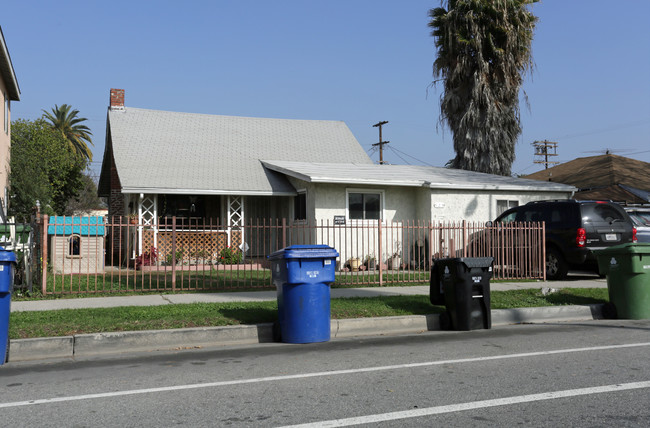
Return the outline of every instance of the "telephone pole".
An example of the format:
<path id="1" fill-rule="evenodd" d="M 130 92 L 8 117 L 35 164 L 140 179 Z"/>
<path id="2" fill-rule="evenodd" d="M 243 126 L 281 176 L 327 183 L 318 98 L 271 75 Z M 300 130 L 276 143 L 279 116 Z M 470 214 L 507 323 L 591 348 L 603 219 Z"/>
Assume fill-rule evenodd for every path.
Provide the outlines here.
<path id="1" fill-rule="evenodd" d="M 379 164 L 384 164 L 383 157 L 383 145 L 387 144 L 390 142 L 388 141 L 383 141 L 382 138 L 382 126 L 390 122 L 386 121 L 381 121 L 376 124 L 373 125 L 373 127 L 378 127 L 379 129 L 379 142 L 372 145 L 373 147 L 375 146 L 379 146 L 379 150 L 380 158 Z"/>
<path id="2" fill-rule="evenodd" d="M 558 156 L 557 151 L 558 142 L 550 142 L 546 140 L 543 141 L 536 141 L 531 144 L 535 147 L 535 156 L 539 158 L 543 158 L 543 160 L 538 159 L 534 160 L 534 163 L 541 163 L 545 164 L 545 169 L 548 169 L 548 164 L 560 164 L 556 161 L 549 161 L 549 156 Z"/>

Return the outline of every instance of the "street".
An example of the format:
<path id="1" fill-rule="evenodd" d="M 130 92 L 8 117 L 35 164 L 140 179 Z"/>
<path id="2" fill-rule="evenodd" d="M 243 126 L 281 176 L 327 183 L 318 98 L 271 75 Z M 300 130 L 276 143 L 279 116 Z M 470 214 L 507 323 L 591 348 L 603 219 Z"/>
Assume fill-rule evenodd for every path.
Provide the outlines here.
<path id="1" fill-rule="evenodd" d="M 416 335 L 339 340 L 317 344 L 299 345 L 277 344 L 143 353 L 111 357 L 10 364 L 0 367 L 1 409 L 5 426 L 187 426 L 287 426 L 303 424 L 310 426 L 554 426 L 647 426 L 650 422 L 648 395 L 650 388 L 650 321 L 612 320 L 575 323 L 511 326 L 467 332 L 427 332 Z"/>

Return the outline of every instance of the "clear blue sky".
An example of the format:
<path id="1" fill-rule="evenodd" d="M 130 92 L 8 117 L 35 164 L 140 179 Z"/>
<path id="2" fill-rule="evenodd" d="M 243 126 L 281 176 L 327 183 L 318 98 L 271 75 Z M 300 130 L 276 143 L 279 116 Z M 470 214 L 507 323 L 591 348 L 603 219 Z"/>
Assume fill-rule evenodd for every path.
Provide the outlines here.
<path id="1" fill-rule="evenodd" d="M 13 118 L 34 119 L 57 104 L 70 104 L 86 118 L 94 136 L 94 171 L 99 169 L 104 149 L 106 113 L 110 88 L 126 89 L 126 106 L 174 111 L 256 117 L 343 120 L 369 154 L 379 135 L 373 124 L 387 119 L 383 137 L 390 142 L 384 157 L 390 163 L 442 166 L 454 156 L 451 132 L 438 125 L 440 88 L 430 87 L 435 49 L 428 27 L 428 10 L 441 4 L 436 0 L 227 1 L 60 1 L 31 0 L 4 2 L 0 21 L 22 92 L 21 101 L 12 103 Z M 517 144 L 513 173 L 532 173 L 544 167 L 534 163 L 532 141 L 545 139 L 559 143 L 559 162 L 600 154 L 608 149 L 618 154 L 650 162 L 650 33 L 648 29 L 650 1 L 546 0 L 531 8 L 539 20 L 532 47 L 536 68 L 523 84 L 531 109 L 521 102 L 523 133 Z M 370 155 L 377 162 L 378 153 Z"/>

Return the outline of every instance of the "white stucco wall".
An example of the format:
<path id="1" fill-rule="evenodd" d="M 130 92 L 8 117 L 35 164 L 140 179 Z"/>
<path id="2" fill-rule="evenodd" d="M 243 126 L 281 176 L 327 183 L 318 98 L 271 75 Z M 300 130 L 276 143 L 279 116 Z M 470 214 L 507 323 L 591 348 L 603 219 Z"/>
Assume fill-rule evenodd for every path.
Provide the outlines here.
<path id="1" fill-rule="evenodd" d="M 564 199 L 572 197 L 570 192 L 538 192 L 534 191 L 522 192 L 484 191 L 471 191 L 440 189 L 431 189 L 431 220 L 437 222 L 458 221 L 462 220 L 480 222 L 492 220 L 497 217 L 497 200 L 517 201 L 519 206 L 535 200 L 558 199 Z"/>

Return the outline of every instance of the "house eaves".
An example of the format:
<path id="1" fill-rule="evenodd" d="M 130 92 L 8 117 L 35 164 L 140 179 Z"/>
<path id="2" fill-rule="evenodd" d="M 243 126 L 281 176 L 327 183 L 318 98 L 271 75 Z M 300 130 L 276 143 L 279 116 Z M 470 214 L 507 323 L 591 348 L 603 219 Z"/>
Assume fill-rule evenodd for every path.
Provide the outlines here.
<path id="1" fill-rule="evenodd" d="M 13 101 L 20 101 L 20 91 L 19 87 L 9 52 L 7 48 L 1 26 L 0 28 L 0 73 L 7 89 L 9 99 Z"/>
<path id="2" fill-rule="evenodd" d="M 473 190 L 524 191 L 553 192 L 565 192 L 570 193 L 576 191 L 575 187 L 558 183 L 545 182 L 444 168 L 435 167 L 404 165 L 362 165 L 351 163 L 341 163 L 337 164 L 277 161 L 261 161 L 265 167 L 294 178 L 313 183 L 345 184 L 356 185 L 361 184 L 383 186 L 410 187 L 422 187 L 434 189 Z"/>

